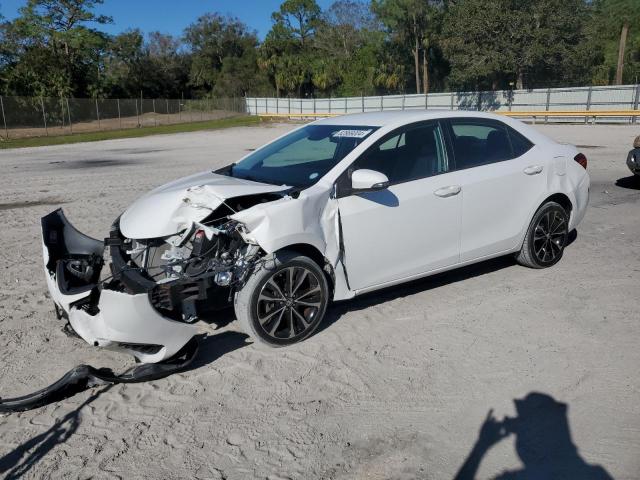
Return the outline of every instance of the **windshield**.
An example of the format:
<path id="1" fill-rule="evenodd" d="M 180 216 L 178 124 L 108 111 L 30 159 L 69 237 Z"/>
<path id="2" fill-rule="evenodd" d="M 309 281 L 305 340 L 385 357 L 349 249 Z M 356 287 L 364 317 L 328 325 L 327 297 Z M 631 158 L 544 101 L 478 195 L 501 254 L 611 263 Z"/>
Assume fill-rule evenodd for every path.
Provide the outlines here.
<path id="1" fill-rule="evenodd" d="M 308 125 L 285 136 L 248 156 L 233 166 L 230 172 L 231 176 L 267 183 L 305 188 L 314 184 L 377 128 L 365 126 Z"/>

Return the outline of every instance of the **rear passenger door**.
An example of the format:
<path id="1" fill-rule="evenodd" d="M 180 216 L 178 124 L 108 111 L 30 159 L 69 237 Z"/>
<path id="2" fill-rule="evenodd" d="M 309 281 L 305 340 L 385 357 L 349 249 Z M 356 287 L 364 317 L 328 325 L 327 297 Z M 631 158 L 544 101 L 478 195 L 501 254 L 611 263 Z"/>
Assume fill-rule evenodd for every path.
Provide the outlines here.
<path id="1" fill-rule="evenodd" d="M 514 249 L 520 239 L 522 230 L 528 221 L 531 210 L 546 187 L 547 161 L 536 153 L 534 144 L 510 127 L 497 120 L 473 118 L 457 118 L 447 121 L 449 141 L 453 154 L 456 171 L 461 172 L 462 194 L 461 246 L 461 262 L 478 259 Z"/>

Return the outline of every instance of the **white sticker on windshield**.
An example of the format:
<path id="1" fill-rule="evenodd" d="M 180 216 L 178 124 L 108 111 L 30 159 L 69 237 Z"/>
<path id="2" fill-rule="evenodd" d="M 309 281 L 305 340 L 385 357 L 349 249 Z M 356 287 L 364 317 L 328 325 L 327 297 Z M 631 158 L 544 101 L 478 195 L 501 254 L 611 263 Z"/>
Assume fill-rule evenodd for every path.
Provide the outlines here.
<path id="1" fill-rule="evenodd" d="M 348 130 L 340 130 L 332 134 L 333 137 L 354 138 L 363 138 L 367 135 L 372 131 L 371 129 L 367 130 Z"/>

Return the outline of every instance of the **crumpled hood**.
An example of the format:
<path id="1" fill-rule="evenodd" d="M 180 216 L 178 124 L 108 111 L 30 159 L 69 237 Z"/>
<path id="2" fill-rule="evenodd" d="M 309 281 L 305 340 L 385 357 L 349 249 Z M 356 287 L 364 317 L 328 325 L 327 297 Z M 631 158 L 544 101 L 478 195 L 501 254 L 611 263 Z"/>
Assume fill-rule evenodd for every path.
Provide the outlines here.
<path id="1" fill-rule="evenodd" d="M 205 172 L 180 179 L 157 188 L 135 201 L 120 217 L 120 230 L 125 237 L 135 239 L 144 239 L 170 236 L 188 228 L 192 222 L 202 221 L 225 200 L 234 197 L 282 191 L 290 187 L 260 183 L 217 174 L 210 172 Z"/>

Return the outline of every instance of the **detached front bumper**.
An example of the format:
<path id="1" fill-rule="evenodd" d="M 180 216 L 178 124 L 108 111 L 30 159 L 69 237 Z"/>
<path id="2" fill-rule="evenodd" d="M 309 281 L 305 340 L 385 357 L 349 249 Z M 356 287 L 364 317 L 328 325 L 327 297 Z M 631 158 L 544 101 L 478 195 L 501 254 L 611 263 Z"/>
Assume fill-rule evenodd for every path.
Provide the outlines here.
<path id="1" fill-rule="evenodd" d="M 88 237 L 77 230 L 69 223 L 61 208 L 42 218 L 42 234 L 44 269 L 49 291 L 58 311 L 67 318 L 73 328 L 84 340 L 93 345 L 131 354 L 143 363 L 155 363 L 170 357 L 180 350 L 197 332 L 197 328 L 193 325 L 167 318 L 158 312 L 150 302 L 149 291 L 140 293 L 128 293 L 125 288 L 119 288 L 122 283 L 102 285 L 100 275 L 104 262 L 104 242 Z M 120 271 L 131 281 L 146 280 L 140 275 L 127 275 L 125 271 Z"/>

